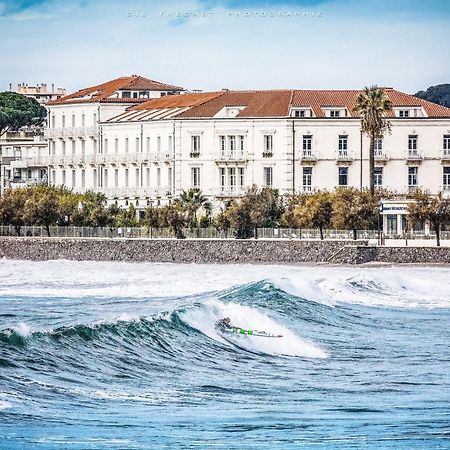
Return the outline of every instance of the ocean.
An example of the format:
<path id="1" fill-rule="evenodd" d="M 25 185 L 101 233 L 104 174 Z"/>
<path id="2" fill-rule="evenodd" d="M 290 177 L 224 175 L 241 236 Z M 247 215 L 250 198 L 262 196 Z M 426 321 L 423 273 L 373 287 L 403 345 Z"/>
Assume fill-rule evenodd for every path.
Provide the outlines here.
<path id="1" fill-rule="evenodd" d="M 197 265 L 55 261 L 40 262 L 0 260 L 0 449 L 366 449 L 450 449 L 450 269 L 442 267 L 365 267 L 230 265 Z M 278 338 L 229 334 L 218 329 L 215 322 L 227 316 L 235 326 L 282 335 Z"/>

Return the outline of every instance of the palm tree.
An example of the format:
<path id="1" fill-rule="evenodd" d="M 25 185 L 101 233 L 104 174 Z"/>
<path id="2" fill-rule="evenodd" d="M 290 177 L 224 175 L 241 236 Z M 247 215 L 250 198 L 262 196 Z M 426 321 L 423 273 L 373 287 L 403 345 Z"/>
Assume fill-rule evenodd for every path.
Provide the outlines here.
<path id="1" fill-rule="evenodd" d="M 390 122 L 385 117 L 386 113 L 392 110 L 392 104 L 385 94 L 384 89 L 375 85 L 370 87 L 365 87 L 363 92 L 359 94 L 354 109 L 361 117 L 361 131 L 367 135 L 370 139 L 369 162 L 370 192 L 373 197 L 375 191 L 374 186 L 374 167 L 375 163 L 374 152 L 374 148 L 375 140 L 382 138 L 386 131 L 390 132 Z"/>
<path id="2" fill-rule="evenodd" d="M 186 210 L 188 223 L 192 226 L 195 217 L 198 210 L 203 207 L 207 212 L 211 209 L 209 203 L 207 199 L 198 188 L 193 188 L 186 191 L 182 191 L 179 201 L 180 201 L 182 207 Z"/>

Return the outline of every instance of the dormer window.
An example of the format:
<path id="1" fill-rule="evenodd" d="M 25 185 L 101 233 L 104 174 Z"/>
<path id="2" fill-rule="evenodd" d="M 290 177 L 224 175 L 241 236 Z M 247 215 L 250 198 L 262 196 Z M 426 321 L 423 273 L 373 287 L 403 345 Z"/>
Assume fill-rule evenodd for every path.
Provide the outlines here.
<path id="1" fill-rule="evenodd" d="M 408 110 L 399 110 L 399 117 L 402 118 L 408 118 L 410 115 L 410 111 Z"/>
<path id="2" fill-rule="evenodd" d="M 291 111 L 291 117 L 300 118 L 310 117 L 312 116 L 311 111 L 309 108 L 293 108 Z"/>
<path id="3" fill-rule="evenodd" d="M 330 110 L 330 117 L 335 118 L 340 117 L 340 110 Z"/>
<path id="4" fill-rule="evenodd" d="M 131 98 L 131 92 L 129 91 L 123 91 L 122 94 L 122 98 Z"/>

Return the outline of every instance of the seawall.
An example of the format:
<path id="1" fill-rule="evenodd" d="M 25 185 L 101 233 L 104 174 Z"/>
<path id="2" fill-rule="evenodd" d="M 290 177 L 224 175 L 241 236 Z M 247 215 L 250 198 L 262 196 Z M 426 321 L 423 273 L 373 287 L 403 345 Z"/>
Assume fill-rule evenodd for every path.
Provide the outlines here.
<path id="1" fill-rule="evenodd" d="M 0 237 L 0 258 L 34 260 L 52 260 L 57 259 L 107 261 L 201 263 L 246 263 L 265 264 L 327 263 L 338 264 L 363 264 L 372 262 L 401 264 L 405 263 L 418 264 L 450 264 L 450 247 L 372 247 L 367 245 L 367 241 L 329 240 L 322 241 L 311 240 L 173 240 L 86 238 L 64 238 Z"/>

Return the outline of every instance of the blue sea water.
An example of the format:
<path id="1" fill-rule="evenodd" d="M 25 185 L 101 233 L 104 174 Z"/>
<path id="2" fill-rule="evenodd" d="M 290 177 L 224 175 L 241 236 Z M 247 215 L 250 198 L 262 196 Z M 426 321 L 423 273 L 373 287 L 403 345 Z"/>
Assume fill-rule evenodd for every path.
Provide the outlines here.
<path id="1" fill-rule="evenodd" d="M 450 269 L 402 267 L 365 268 L 148 264 L 105 263 L 56 261 L 44 262 L 0 261 L 0 449 L 310 449 L 450 449 Z M 215 322 L 226 315 L 238 326 L 282 334 L 283 338 L 225 335 L 216 329 Z"/>

